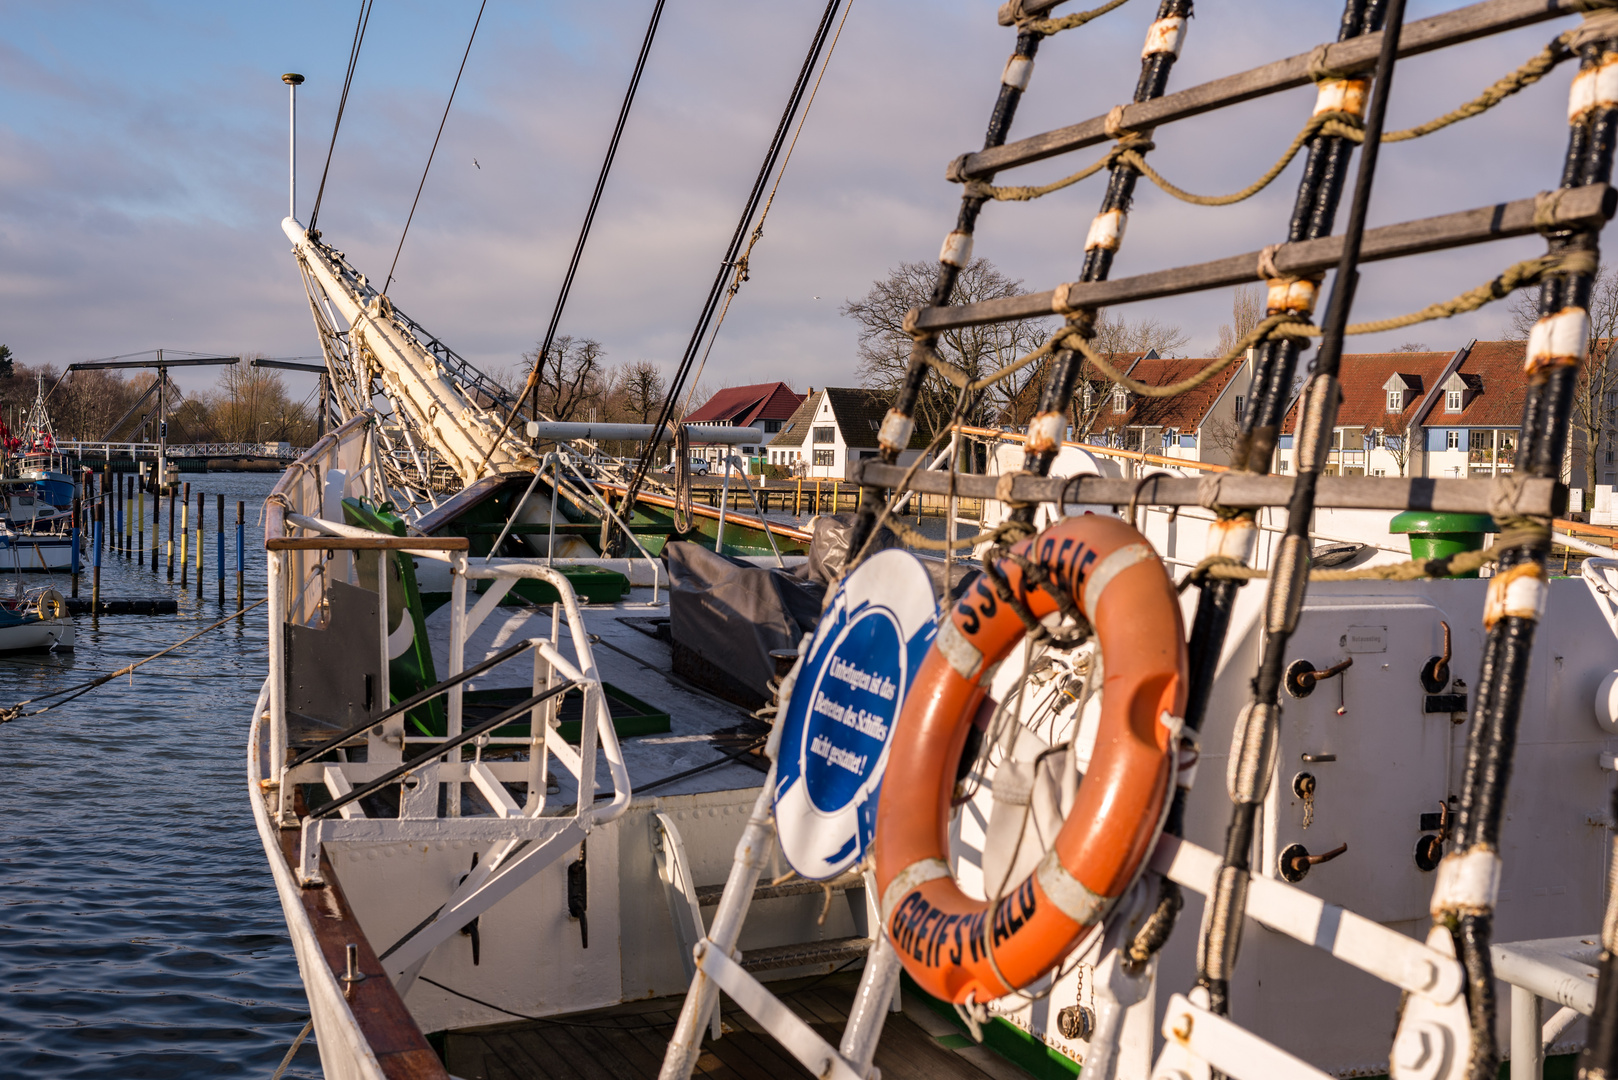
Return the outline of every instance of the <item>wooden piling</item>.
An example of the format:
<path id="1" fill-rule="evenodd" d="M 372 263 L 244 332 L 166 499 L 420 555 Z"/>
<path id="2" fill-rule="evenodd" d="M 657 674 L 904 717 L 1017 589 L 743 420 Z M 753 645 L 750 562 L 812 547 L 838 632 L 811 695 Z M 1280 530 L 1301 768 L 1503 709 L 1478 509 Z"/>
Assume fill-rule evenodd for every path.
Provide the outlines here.
<path id="1" fill-rule="evenodd" d="M 197 494 L 197 509 L 195 542 L 196 546 L 196 576 L 197 596 L 199 600 L 204 598 L 204 559 L 205 537 L 205 514 L 206 498 L 205 494 L 199 490 Z"/>
<path id="2" fill-rule="evenodd" d="M 245 550 L 244 536 L 245 506 L 244 501 L 238 501 L 236 519 L 236 588 L 238 611 L 243 607 L 244 597 L 244 570 L 243 565 Z"/>
<path id="3" fill-rule="evenodd" d="M 225 498 L 222 494 L 217 494 L 216 500 L 217 540 L 216 545 L 217 581 L 218 603 L 223 606 L 225 598 Z"/>
<path id="4" fill-rule="evenodd" d="M 84 531 L 82 525 L 82 499 L 77 493 L 73 497 L 70 523 L 72 540 L 71 597 L 77 598 L 79 594 Z"/>
<path id="5" fill-rule="evenodd" d="M 167 577 L 171 582 L 174 578 L 175 564 L 175 545 L 174 541 L 175 525 L 175 505 L 176 491 L 171 486 L 168 490 L 168 523 L 167 554 Z"/>
<path id="6" fill-rule="evenodd" d="M 179 558 L 180 570 L 180 583 L 183 590 L 188 586 L 189 520 L 190 482 L 183 482 L 180 504 L 180 520 L 179 524 L 180 542 Z"/>

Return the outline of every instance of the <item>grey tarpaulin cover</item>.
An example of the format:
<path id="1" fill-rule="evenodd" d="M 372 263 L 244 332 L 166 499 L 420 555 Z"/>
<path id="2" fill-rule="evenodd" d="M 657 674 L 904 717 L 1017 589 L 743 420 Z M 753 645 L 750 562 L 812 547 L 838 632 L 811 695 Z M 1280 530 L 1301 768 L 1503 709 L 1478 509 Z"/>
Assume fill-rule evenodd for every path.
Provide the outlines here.
<path id="1" fill-rule="evenodd" d="M 849 541 L 859 516 L 853 512 L 813 517 L 808 526 L 812 538 L 806 566 L 799 575 L 828 586 L 834 586 L 841 578 L 849 558 Z M 884 526 L 870 543 L 868 555 L 900 544 L 898 537 Z"/>
<path id="2" fill-rule="evenodd" d="M 785 570 L 757 566 L 724 556 L 690 542 L 673 542 L 664 548 L 670 580 L 670 625 L 676 674 L 752 710 L 768 703 L 775 665 L 769 654 L 771 649 L 794 649 L 818 621 L 825 593 L 823 584 L 800 580 Z"/>

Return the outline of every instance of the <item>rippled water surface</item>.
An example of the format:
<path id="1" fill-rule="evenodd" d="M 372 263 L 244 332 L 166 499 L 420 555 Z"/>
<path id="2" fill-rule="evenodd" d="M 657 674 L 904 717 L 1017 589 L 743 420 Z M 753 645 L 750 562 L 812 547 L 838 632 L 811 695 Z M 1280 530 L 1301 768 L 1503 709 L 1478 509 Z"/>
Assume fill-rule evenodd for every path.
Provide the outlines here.
<path id="1" fill-rule="evenodd" d="M 54 710 L 0 727 L 0 1078 L 270 1076 L 308 1016 L 301 982 L 246 797 L 244 751 L 250 712 L 265 671 L 265 609 L 261 607 L 173 654 Z M 263 557 L 258 508 L 274 476 L 226 473 L 183 477 L 208 495 L 205 597 L 197 600 L 194 575 L 187 590 L 121 556 L 104 558 L 104 596 L 178 596 L 179 616 L 77 618 L 77 651 L 50 655 L 0 655 L 0 706 L 82 681 L 148 655 L 235 610 L 234 542 L 227 536 L 226 602 L 220 605 L 215 574 L 215 494 L 225 494 L 233 533 L 236 500 L 247 501 L 247 598 L 263 597 Z M 320 1076 L 312 1039 L 298 1054 L 287 1076 Z"/>

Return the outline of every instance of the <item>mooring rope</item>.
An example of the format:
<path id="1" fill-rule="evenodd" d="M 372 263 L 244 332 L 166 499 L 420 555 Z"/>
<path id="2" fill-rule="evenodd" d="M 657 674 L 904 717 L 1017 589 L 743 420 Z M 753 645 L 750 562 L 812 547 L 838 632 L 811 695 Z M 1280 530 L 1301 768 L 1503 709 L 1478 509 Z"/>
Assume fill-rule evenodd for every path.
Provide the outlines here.
<path id="1" fill-rule="evenodd" d="M 8 707 L 0 708 L 0 724 L 21 718 L 35 716 L 60 706 L 116 678 L 131 673 L 136 669 L 169 653 L 267 602 L 266 596 L 246 606 L 201 630 L 153 654 L 117 670 L 92 680 L 25 700 Z M 24 708 L 28 705 L 58 697 L 63 699 L 25 713 Z"/>

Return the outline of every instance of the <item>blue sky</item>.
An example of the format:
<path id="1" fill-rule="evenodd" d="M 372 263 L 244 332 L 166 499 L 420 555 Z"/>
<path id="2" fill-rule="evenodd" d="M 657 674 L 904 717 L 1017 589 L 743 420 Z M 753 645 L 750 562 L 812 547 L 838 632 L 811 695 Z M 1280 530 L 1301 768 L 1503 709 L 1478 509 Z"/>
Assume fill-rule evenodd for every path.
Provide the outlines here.
<path id="1" fill-rule="evenodd" d="M 298 277 L 278 225 L 286 207 L 286 70 L 307 76 L 299 97 L 299 216 L 307 220 L 341 87 L 357 3 L 7 2 L 0 5 L 0 337 L 27 363 L 62 363 L 160 346 L 300 356 L 318 349 Z M 854 330 L 836 311 L 899 260 L 934 259 L 959 195 L 941 176 L 949 159 L 978 145 L 1012 36 L 994 23 L 995 0 L 854 0 L 851 16 L 705 380 L 713 386 L 782 378 L 799 387 L 855 382 Z M 580 4 L 490 1 L 390 293 L 396 303 L 481 367 L 510 367 L 542 335 L 652 3 Z M 817 2 L 678 0 L 668 6 L 562 330 L 603 340 L 613 361 L 676 363 L 823 5 Z M 322 232 L 372 277 L 385 276 L 477 7 L 476 0 L 377 0 L 320 213 Z M 1373 225 L 1530 195 L 1557 182 L 1570 64 L 1486 116 L 1384 152 Z M 1014 138 L 1087 118 L 1128 97 L 1152 3 L 1139 0 L 1044 45 Z M 1264 193 L 1231 209 L 1185 207 L 1143 183 L 1115 277 L 1251 250 L 1283 236 L 1298 165 Z M 1313 91 L 1303 88 L 1158 132 L 1154 164 L 1182 186 L 1211 194 L 1243 187 L 1279 154 L 1310 110 Z M 1308 48 L 1334 35 L 1339 5 L 1325 0 L 1203 0 L 1171 85 L 1178 89 Z M 975 249 L 1036 290 L 1076 276 L 1085 231 L 1101 192 L 1099 177 L 1035 204 L 990 206 Z M 1563 19 L 1401 64 L 1389 123 L 1401 127 L 1444 112 L 1528 57 L 1573 20 Z M 1355 318 L 1394 315 L 1469 288 L 1542 246 L 1531 238 L 1366 268 Z M 1223 291 L 1129 308 L 1181 325 L 1197 353 L 1210 350 L 1231 298 Z M 1449 349 L 1507 328 L 1504 310 L 1353 342 L 1352 349 L 1388 348 L 1410 339 Z M 1089 160 L 1091 150 L 1003 177 L 1023 184 L 1058 176 Z M 1412 20 L 1453 5 L 1412 0 Z"/>

